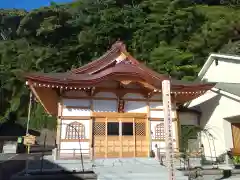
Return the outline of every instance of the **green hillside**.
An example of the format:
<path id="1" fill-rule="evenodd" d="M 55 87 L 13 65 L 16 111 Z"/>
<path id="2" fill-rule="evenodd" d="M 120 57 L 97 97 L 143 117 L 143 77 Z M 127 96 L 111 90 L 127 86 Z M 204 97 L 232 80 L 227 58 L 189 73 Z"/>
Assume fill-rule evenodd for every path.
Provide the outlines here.
<path id="1" fill-rule="evenodd" d="M 9 111 L 17 111 L 21 123 L 25 123 L 28 101 L 28 92 L 20 75 L 24 71 L 63 72 L 75 67 L 81 66 L 102 55 L 116 40 L 120 39 L 126 43 L 128 48 L 132 55 L 160 73 L 169 74 L 173 77 L 178 79 L 191 80 L 195 79 L 210 52 L 219 52 L 231 54 L 240 54 L 240 40 L 240 22 L 239 18 L 240 12 L 237 5 L 218 5 L 212 6 L 204 4 L 195 4 L 188 0 L 132 0 L 134 1 L 116 0 L 99 1 L 95 0 L 80 0 L 70 4 L 61 5 L 53 4 L 49 7 L 40 8 L 29 12 L 18 10 L 0 10 L 0 47 L 1 69 L 0 74 L 1 82 L 0 97 L 1 101 L 0 106 L 0 114 L 2 121 Z M 53 129 L 55 125 L 55 118 L 51 119 L 45 114 L 40 106 L 35 104 L 33 110 L 31 127 L 36 128 L 48 127 Z"/>

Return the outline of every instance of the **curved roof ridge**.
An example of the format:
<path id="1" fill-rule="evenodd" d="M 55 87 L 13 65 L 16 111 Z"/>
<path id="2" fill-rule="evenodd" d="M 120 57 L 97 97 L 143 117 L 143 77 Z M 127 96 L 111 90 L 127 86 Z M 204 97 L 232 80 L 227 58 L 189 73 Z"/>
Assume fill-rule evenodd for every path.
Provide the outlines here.
<path id="1" fill-rule="evenodd" d="M 114 56 L 116 56 L 122 51 L 126 51 L 126 45 L 121 41 L 116 41 L 111 47 L 108 51 L 98 58 L 81 67 L 71 70 L 72 73 L 87 73 L 85 72 L 89 70 L 87 69 L 91 69 L 102 64 L 102 63 L 107 64 L 115 58 L 117 58 Z"/>
<path id="2" fill-rule="evenodd" d="M 132 57 L 126 49 L 126 45 L 121 41 L 116 41 L 111 47 L 111 49 L 107 51 L 107 52 L 97 59 L 81 67 L 74 69 L 69 72 L 77 74 L 84 73 L 93 73 L 100 70 L 105 68 L 106 66 L 110 64 L 117 59 L 117 57 L 121 55 L 122 52 L 133 64 L 140 64 L 139 61 Z"/>

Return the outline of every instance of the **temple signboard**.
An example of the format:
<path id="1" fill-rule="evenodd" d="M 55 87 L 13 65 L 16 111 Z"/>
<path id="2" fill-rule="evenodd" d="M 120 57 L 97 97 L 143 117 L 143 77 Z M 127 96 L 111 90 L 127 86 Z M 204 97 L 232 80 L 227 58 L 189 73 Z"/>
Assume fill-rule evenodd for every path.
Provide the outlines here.
<path id="1" fill-rule="evenodd" d="M 171 111 L 172 113 L 171 98 L 170 81 L 168 80 L 164 80 L 162 83 L 162 93 L 163 101 L 164 119 L 165 138 L 166 155 L 166 159 L 167 165 L 169 172 L 169 180 L 173 180 L 177 179 L 175 177 L 174 161 L 174 157 L 173 138 L 173 133 L 172 120 L 172 116 Z"/>
<path id="2" fill-rule="evenodd" d="M 29 134 L 28 133 L 25 137 L 24 135 L 24 140 L 23 144 L 26 145 L 31 145 L 35 144 L 35 136 L 33 136 Z"/>

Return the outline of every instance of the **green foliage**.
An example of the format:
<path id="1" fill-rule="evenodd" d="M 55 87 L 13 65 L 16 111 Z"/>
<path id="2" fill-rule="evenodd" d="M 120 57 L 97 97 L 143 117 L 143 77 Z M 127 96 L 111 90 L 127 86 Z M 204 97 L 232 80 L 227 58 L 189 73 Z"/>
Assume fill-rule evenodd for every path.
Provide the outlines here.
<path id="1" fill-rule="evenodd" d="M 72 3 L 60 5 L 53 3 L 48 7 L 44 7 L 28 12 L 21 10 L 0 10 L 0 58 L 1 62 L 0 69 L 1 86 L 0 91 L 1 98 L 0 109 L 0 119 L 8 114 L 8 112 L 16 110 L 20 119 L 26 120 L 27 110 L 27 106 L 29 99 L 29 91 L 25 86 L 20 74 L 26 71 L 59 72 L 64 72 L 74 67 L 81 66 L 102 55 L 116 40 L 120 39 L 126 43 L 129 51 L 138 59 L 142 61 L 160 73 L 171 75 L 174 78 L 188 80 L 193 80 L 204 63 L 209 53 L 214 52 L 234 53 L 239 54 L 240 21 L 238 17 L 240 12 L 234 5 L 230 6 L 214 6 L 196 5 L 188 0 L 134 0 L 130 1 L 110 0 L 105 1 L 95 0 L 79 0 Z M 32 116 L 34 120 L 31 125 L 33 128 L 42 128 L 44 123 L 40 122 L 46 122 L 48 128 L 53 128 L 55 121 L 45 115 L 43 110 L 39 106 L 35 104 Z M 208 4 L 212 4 L 210 0 L 202 2 Z"/>
<path id="2" fill-rule="evenodd" d="M 233 156 L 233 163 L 236 164 L 240 164 L 240 156 Z"/>
<path id="3" fill-rule="evenodd" d="M 197 139 L 198 137 L 198 132 L 199 134 L 202 130 L 203 132 L 202 128 L 196 126 L 186 125 L 182 125 L 181 127 L 180 144 L 180 151 L 185 152 L 188 150 L 188 143 L 189 139 Z"/>
<path id="4" fill-rule="evenodd" d="M 45 112 L 43 108 L 40 103 L 39 104 L 35 104 L 35 106 L 33 108 L 33 113 L 31 113 L 31 117 L 29 126 L 30 128 L 39 129 L 47 128 L 51 130 L 56 130 L 57 124 L 57 122 L 56 117 L 51 117 L 45 113 Z"/>

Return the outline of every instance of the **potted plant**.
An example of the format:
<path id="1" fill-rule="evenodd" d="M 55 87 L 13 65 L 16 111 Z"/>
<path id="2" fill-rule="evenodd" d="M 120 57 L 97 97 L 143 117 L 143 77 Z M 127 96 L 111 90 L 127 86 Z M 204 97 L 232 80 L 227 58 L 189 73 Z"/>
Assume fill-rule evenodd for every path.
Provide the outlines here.
<path id="1" fill-rule="evenodd" d="M 233 156 L 233 163 L 235 167 L 235 169 L 240 169 L 240 156 Z"/>

